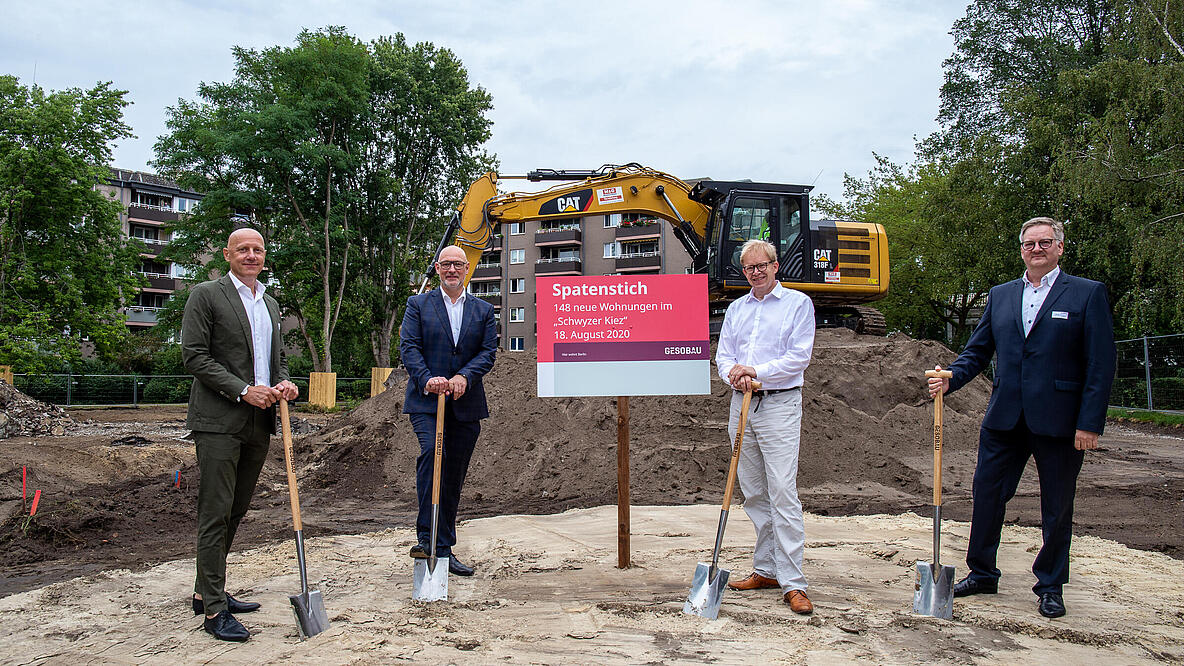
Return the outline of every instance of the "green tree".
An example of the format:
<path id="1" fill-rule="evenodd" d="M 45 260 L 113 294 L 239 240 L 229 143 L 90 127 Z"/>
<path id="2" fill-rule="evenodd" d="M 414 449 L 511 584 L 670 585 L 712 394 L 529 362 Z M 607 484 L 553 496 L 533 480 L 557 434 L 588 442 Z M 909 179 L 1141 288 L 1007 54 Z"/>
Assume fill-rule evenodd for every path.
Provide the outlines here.
<path id="1" fill-rule="evenodd" d="M 110 178 L 111 145 L 132 134 L 122 119 L 125 93 L 103 82 L 88 90 L 72 89 L 49 93 L 37 86 L 23 87 L 14 76 L 0 76 L 0 361 L 34 372 L 79 358 L 79 341 L 89 337 L 100 356 L 110 357 L 127 334 L 119 309 L 137 286 L 138 246 L 125 242 L 120 225 L 121 204 L 98 189 Z"/>
<path id="2" fill-rule="evenodd" d="M 197 103 L 183 100 L 169 110 L 169 133 L 158 140 L 156 167 L 186 186 L 207 193 L 196 213 L 178 225 L 181 238 L 170 245 L 170 256 L 201 275 L 227 268 L 216 251 L 234 226 L 249 223 L 262 233 L 269 247 L 270 288 L 286 313 L 297 319 L 301 339 L 317 371 L 332 371 L 335 348 L 356 350 L 356 341 L 334 344 L 344 312 L 352 312 L 342 333 L 361 336 L 375 358 L 389 363 L 390 338 L 414 271 L 426 265 L 424 250 L 442 231 L 443 212 L 457 203 L 464 183 L 491 162 L 477 149 L 488 137 L 490 97 L 479 88 L 470 89 L 464 69 L 452 53 L 423 43 L 410 48 L 400 35 L 364 45 L 337 27 L 302 32 L 293 48 L 276 47 L 260 52 L 235 47 L 236 75 L 231 83 L 201 84 Z"/>

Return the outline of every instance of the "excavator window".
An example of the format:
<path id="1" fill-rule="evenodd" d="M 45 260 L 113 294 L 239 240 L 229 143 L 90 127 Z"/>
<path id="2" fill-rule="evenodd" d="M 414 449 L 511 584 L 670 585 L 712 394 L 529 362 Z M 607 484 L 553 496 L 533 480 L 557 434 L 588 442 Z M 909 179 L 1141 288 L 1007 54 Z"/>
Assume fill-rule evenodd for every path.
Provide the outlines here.
<path id="1" fill-rule="evenodd" d="M 779 259 L 779 280 L 798 282 L 803 281 L 805 260 L 804 238 L 801 227 L 801 204 L 797 198 L 781 197 L 779 201 L 779 231 L 776 243 Z"/>
<path id="2" fill-rule="evenodd" d="M 730 225 L 727 237 L 727 247 L 723 248 L 725 255 L 731 258 L 727 277 L 744 279 L 740 267 L 740 249 L 746 241 L 754 239 L 771 240 L 770 232 L 775 216 L 772 199 L 740 196 L 736 198 L 731 210 Z"/>

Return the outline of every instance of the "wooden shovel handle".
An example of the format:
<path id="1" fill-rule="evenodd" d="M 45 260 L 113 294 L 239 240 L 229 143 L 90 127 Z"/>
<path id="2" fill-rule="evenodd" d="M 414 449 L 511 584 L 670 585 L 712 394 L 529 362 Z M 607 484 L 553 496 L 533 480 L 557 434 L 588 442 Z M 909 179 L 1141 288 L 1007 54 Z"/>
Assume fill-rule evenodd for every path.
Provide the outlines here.
<path id="1" fill-rule="evenodd" d="M 748 410 L 754 390 L 760 390 L 761 384 L 755 380 L 751 380 L 751 388 L 744 395 L 735 439 L 725 487 L 725 493 L 722 506 L 723 511 L 729 511 L 731 503 L 737 471 L 743 437 L 746 426 Z"/>
<path id="2" fill-rule="evenodd" d="M 443 451 L 443 432 L 446 394 L 440 392 L 438 399 L 436 419 L 435 442 L 433 473 L 432 500 L 432 504 L 439 504 L 441 474 Z"/>
<path id="3" fill-rule="evenodd" d="M 297 488 L 296 477 L 293 466 L 292 439 L 288 401 L 281 397 L 280 402 L 280 409 L 281 425 L 291 509 L 293 518 L 295 532 L 302 532 L 302 521 Z"/>
<path id="4" fill-rule="evenodd" d="M 934 460 L 933 464 L 934 474 L 933 506 L 941 506 L 942 480 L 942 474 L 943 400 L 943 392 L 939 391 L 934 398 Z M 927 370 L 924 375 L 928 378 L 943 378 L 947 379 L 952 377 L 952 372 L 947 370 Z"/>

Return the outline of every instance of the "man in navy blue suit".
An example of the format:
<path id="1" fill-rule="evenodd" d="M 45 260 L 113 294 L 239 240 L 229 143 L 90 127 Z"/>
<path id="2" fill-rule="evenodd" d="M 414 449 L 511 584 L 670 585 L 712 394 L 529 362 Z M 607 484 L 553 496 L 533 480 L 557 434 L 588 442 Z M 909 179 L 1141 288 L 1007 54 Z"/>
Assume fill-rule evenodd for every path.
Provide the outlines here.
<path id="1" fill-rule="evenodd" d="M 435 268 L 440 278 L 440 288 L 408 298 L 400 330 L 400 354 L 409 376 L 403 412 L 408 414 L 420 446 L 416 479 L 419 508 L 416 527 L 419 542 L 410 549 L 412 558 L 425 558 L 430 555 L 431 499 L 438 394 L 445 394 L 444 446 L 436 556 L 448 559 L 450 573 L 470 577 L 474 570 L 458 560 L 452 550 L 456 542 L 456 518 L 460 494 L 480 429 L 480 420 L 489 416 L 482 379 L 494 364 L 497 342 L 493 305 L 466 293 L 464 283 L 469 264 L 462 248 L 452 245 L 444 248 L 436 259 Z"/>
<path id="2" fill-rule="evenodd" d="M 1021 256 L 1027 269 L 1021 278 L 992 288 L 982 317 L 961 355 L 950 367 L 952 379 L 928 379 L 930 396 L 958 389 L 980 373 L 995 354 L 997 358 L 991 398 L 981 427 L 978 460 L 973 482 L 973 513 L 966 561 L 970 573 L 954 586 L 954 597 L 997 593 L 1000 574 L 996 561 L 1006 504 L 1014 495 L 1028 458 L 1035 457 L 1040 483 L 1043 545 L 1033 564 L 1040 613 L 1049 618 L 1065 615 L 1062 587 L 1068 580 L 1073 506 L 1076 482 L 1086 451 L 1096 449 L 1103 430 L 1116 359 L 1112 320 L 1104 284 L 1064 273 L 1057 267 L 1064 248 L 1063 224 L 1046 216 L 1025 221 L 1020 234 Z"/>

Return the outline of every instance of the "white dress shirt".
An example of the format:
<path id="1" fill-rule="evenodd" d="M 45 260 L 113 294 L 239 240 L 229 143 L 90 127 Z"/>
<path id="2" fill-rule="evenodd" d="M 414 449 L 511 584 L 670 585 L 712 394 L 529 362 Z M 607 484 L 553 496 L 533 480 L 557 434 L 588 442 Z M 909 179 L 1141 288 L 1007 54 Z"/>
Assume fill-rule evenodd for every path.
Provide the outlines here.
<path id="1" fill-rule="evenodd" d="M 1039 285 L 1034 286 L 1029 282 L 1026 271 L 1021 278 L 1024 285 L 1021 310 L 1021 316 L 1025 337 L 1030 333 L 1036 318 L 1047 296 L 1060 273 L 1059 265 L 1042 277 Z"/>
<path id="2" fill-rule="evenodd" d="M 453 303 L 450 297 L 441 288 L 441 292 L 449 319 L 454 346 L 458 344 L 461 326 L 463 321 L 463 316 L 464 306 L 468 293 L 462 290 L 460 297 Z"/>
<path id="3" fill-rule="evenodd" d="M 803 383 L 804 373 L 811 360 L 815 331 L 814 307 L 810 298 L 798 291 L 785 288 L 779 283 L 762 299 L 756 299 L 751 291 L 728 306 L 720 336 L 716 357 L 717 371 L 726 382 L 730 371 L 735 364 L 749 365 L 755 369 L 762 388 L 768 390 L 800 387 Z"/>
<path id="4" fill-rule="evenodd" d="M 254 293 L 233 272 L 229 274 L 246 312 L 251 330 L 254 377 L 254 385 L 271 386 L 270 360 L 273 330 L 273 324 L 264 298 L 265 286 L 257 280 Z"/>

